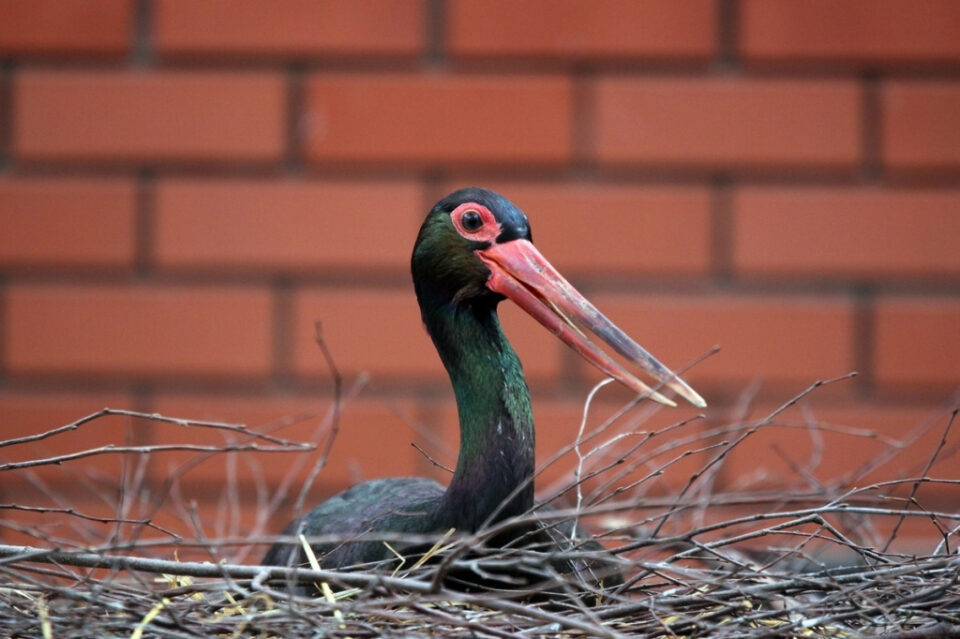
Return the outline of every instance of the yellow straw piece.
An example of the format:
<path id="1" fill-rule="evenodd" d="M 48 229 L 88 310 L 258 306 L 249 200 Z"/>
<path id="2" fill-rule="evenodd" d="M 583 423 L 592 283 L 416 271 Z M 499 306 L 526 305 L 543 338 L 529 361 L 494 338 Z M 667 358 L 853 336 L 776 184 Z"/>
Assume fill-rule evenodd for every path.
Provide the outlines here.
<path id="1" fill-rule="evenodd" d="M 154 606 L 144 617 L 134 630 L 131 635 L 130 639 L 141 639 L 145 628 L 150 622 L 158 616 L 163 609 L 165 607 L 171 603 L 168 598 L 164 597 L 158 602 Z"/>

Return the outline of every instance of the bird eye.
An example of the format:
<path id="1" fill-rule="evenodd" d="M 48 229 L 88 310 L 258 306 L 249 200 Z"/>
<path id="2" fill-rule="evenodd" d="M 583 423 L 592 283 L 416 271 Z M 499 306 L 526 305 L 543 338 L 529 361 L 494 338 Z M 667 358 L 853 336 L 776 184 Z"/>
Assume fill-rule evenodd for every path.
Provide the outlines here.
<path id="1" fill-rule="evenodd" d="M 461 219 L 461 223 L 464 229 L 471 232 L 479 230 L 483 224 L 480 214 L 477 211 L 469 210 L 462 215 Z"/>

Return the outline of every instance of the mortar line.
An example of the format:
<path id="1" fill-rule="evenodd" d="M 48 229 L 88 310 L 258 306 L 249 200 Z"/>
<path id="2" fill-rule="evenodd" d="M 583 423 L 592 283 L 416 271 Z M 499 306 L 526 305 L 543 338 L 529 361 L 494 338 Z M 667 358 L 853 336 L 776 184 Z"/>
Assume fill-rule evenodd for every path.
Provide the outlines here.
<path id="1" fill-rule="evenodd" d="M 147 278 L 151 273 L 153 269 L 155 242 L 156 177 L 152 169 L 141 169 L 138 173 L 136 180 L 135 193 L 135 238 L 134 270 L 136 279 L 141 280 Z"/>
<path id="2" fill-rule="evenodd" d="M 853 292 L 853 365 L 859 373 L 854 385 L 864 399 L 869 400 L 874 399 L 875 391 L 875 377 L 874 373 L 876 336 L 876 291 L 869 284 L 863 284 L 856 287 Z"/>
<path id="3" fill-rule="evenodd" d="M 597 129 L 596 122 L 597 111 L 596 104 L 596 76 L 592 69 L 586 66 L 579 66 L 570 73 L 571 94 L 571 156 L 570 167 L 576 176 L 588 179 L 596 173 L 596 165 L 594 159 L 597 147 L 596 138 Z"/>
<path id="4" fill-rule="evenodd" d="M 154 61 L 153 41 L 152 37 L 153 7 L 152 0 L 137 0 L 133 6 L 134 13 L 132 27 L 131 65 L 136 68 L 152 66 Z"/>
<path id="5" fill-rule="evenodd" d="M 304 136 L 310 130 L 306 119 L 305 100 L 305 86 L 307 73 L 303 64 L 295 63 L 288 67 L 286 73 L 286 89 L 287 93 L 285 142 L 286 146 L 283 163 L 285 172 L 291 175 L 303 175 L 306 153 Z"/>
<path id="6" fill-rule="evenodd" d="M 294 335 L 295 331 L 294 322 L 294 283 L 288 278 L 280 277 L 275 279 L 270 286 L 272 301 L 272 350 L 270 380 L 272 387 L 288 390 L 293 385 Z"/>
<path id="7" fill-rule="evenodd" d="M 5 273 L 0 272 L 0 336 L 5 336 L 9 335 L 7 325 L 8 319 L 10 283 L 9 278 Z M 0 339 L 0 389 L 6 389 L 8 374 L 7 339 Z"/>
<path id="8" fill-rule="evenodd" d="M 424 38 L 425 36 L 423 62 L 428 67 L 439 67 L 446 63 L 446 40 L 445 21 L 446 15 L 445 0 L 428 0 L 424 14 Z"/>
<path id="9" fill-rule="evenodd" d="M 862 75 L 860 105 L 860 118 L 861 124 L 860 151 L 862 155 L 862 177 L 865 182 L 878 185 L 882 180 L 882 138 L 881 91 L 879 75 L 875 73 L 868 72 Z"/>
<path id="10" fill-rule="evenodd" d="M 734 239 L 733 182 L 728 176 L 716 176 L 711 182 L 711 204 L 710 209 L 711 221 L 709 255 L 710 261 L 710 275 L 719 283 L 730 285 L 733 279 Z"/>
<path id="11" fill-rule="evenodd" d="M 740 60 L 738 43 L 739 33 L 738 21 L 740 13 L 738 0 L 720 0 L 717 9 L 716 23 L 717 29 L 717 41 L 716 70 L 729 72 L 739 70 Z"/>
<path id="12" fill-rule="evenodd" d="M 12 172 L 14 166 L 13 153 L 14 119 L 14 81 L 15 67 L 13 62 L 2 62 L 0 66 L 0 173 Z"/>

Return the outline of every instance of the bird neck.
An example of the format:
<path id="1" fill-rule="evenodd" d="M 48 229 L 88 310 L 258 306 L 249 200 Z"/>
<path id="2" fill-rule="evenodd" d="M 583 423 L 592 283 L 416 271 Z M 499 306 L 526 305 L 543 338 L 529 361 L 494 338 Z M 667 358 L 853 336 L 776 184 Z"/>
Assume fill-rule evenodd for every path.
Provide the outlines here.
<path id="1" fill-rule="evenodd" d="M 529 393 L 519 360 L 503 333 L 498 320 L 495 303 L 485 305 L 467 306 L 443 305 L 424 315 L 428 328 L 450 377 L 456 397 L 460 427 L 460 449 L 456 469 L 446 492 L 440 513 L 441 523 L 463 530 L 476 530 L 486 522 L 492 522 L 525 512 L 533 506 L 533 485 L 535 434 Z"/>

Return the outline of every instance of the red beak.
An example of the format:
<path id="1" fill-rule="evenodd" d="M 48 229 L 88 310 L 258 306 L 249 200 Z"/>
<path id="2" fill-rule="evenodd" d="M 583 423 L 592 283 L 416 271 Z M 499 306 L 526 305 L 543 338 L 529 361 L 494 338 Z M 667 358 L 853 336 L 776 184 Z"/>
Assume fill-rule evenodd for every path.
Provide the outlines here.
<path id="1" fill-rule="evenodd" d="M 565 279 L 556 270 L 529 241 L 520 239 L 501 243 L 493 243 L 489 248 L 477 250 L 477 254 L 490 270 L 491 274 L 486 284 L 488 288 L 509 298 L 536 319 L 582 357 L 608 375 L 639 394 L 643 394 L 665 405 L 676 406 L 675 402 L 653 390 L 611 358 L 587 337 L 586 330 L 594 334 L 620 354 L 646 371 L 666 387 L 671 389 L 695 406 L 705 407 L 706 403 L 693 389 L 627 335 L 600 312 Z"/>

